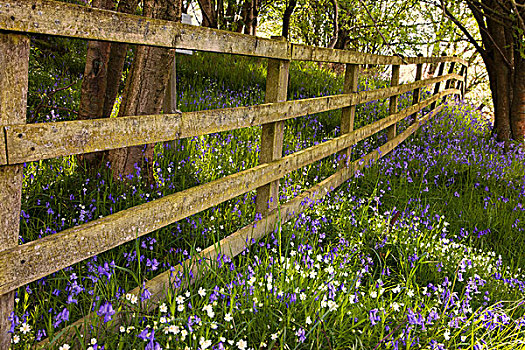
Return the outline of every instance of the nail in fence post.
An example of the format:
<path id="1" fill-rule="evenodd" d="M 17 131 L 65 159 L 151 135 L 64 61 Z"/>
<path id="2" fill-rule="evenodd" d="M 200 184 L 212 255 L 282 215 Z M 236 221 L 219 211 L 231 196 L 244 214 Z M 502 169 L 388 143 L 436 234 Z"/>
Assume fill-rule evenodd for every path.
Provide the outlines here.
<path id="1" fill-rule="evenodd" d="M 268 59 L 267 68 L 265 103 L 269 103 L 286 101 L 287 97 L 287 88 L 288 82 L 290 61 L 286 60 L 272 59 Z M 282 152 L 284 133 L 284 121 L 263 124 L 262 129 L 259 157 L 259 164 L 267 163 L 282 158 Z M 278 206 L 279 194 L 279 179 L 273 182 L 257 189 L 256 206 L 256 212 L 264 215 Z M 284 37 L 273 37 L 273 39 L 286 40 Z"/>
<path id="2" fill-rule="evenodd" d="M 24 124 L 26 120 L 29 56 L 30 41 L 28 36 L 9 34 L 0 34 L 0 86 L 2 90 L 0 97 L 0 131 L 4 133 L 3 126 L 14 124 Z M 21 209 L 22 175 L 23 169 L 21 165 L 6 165 L 0 167 L 0 251 L 5 250 L 18 245 L 20 216 Z M 11 345 L 11 336 L 9 332 L 11 325 L 9 318 L 14 309 L 14 291 L 0 296 L 0 349 L 8 349 Z M 0 272 L 4 267 L 0 265 Z M 5 144 L 0 146 L 4 148 Z"/>
<path id="3" fill-rule="evenodd" d="M 445 63 L 447 62 L 442 62 L 439 67 L 438 72 L 439 73 L 435 76 L 437 77 L 442 76 L 444 71 Z M 438 94 L 440 89 L 440 82 L 439 82 L 435 84 L 434 95 Z M 436 106 L 437 102 L 438 101 L 436 101 L 431 104 L 431 110 L 434 110 Z M 446 56 L 446 53 L 443 53 L 442 56 Z"/>
<path id="4" fill-rule="evenodd" d="M 400 73 L 400 65 L 392 65 L 392 69 L 391 86 L 393 87 L 399 85 Z M 390 115 L 397 113 L 398 105 L 398 95 L 390 97 L 389 112 Z M 389 141 L 395 138 L 397 133 L 396 128 L 396 124 L 395 124 L 387 128 L 387 140 Z"/>
<path id="5" fill-rule="evenodd" d="M 356 64 L 346 64 L 345 77 L 344 79 L 343 94 L 347 94 L 357 92 L 358 88 L 358 79 L 360 66 Z M 356 106 L 353 105 L 348 107 L 342 108 L 341 121 L 341 135 L 346 134 L 354 130 L 354 122 L 356 110 Z M 340 159 L 339 164 L 340 167 L 346 166 L 350 161 L 352 148 L 350 147 L 343 150 L 338 154 Z"/>
<path id="6" fill-rule="evenodd" d="M 416 105 L 420 102 L 421 88 L 420 88 L 413 90 L 413 98 L 412 105 Z M 423 67 L 423 63 L 419 63 L 416 67 L 416 73 L 415 82 L 420 81 L 422 78 Z M 412 124 L 416 121 L 417 117 L 417 113 L 415 113 L 409 117 L 410 124 Z M 423 57 L 423 54 L 418 54 L 418 57 Z"/>

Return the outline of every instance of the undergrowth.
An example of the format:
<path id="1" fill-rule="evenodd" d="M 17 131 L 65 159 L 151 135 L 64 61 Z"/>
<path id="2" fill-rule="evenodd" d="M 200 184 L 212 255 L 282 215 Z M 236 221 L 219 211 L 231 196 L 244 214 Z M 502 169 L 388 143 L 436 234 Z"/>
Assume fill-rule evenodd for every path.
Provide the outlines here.
<path id="1" fill-rule="evenodd" d="M 93 311 L 98 315 L 82 336 L 66 343 L 53 340 L 51 348 L 66 349 L 75 344 L 87 349 L 207 349 L 391 349 L 427 348 L 434 349 L 508 349 L 523 346 L 523 233 L 523 200 L 525 192 L 523 153 L 518 147 L 507 153 L 490 136 L 491 129 L 466 102 L 449 100 L 449 105 L 436 118 L 382 160 L 358 173 L 333 193 L 232 259 L 222 255 L 215 261 L 201 260 L 214 268 L 186 290 L 178 288 L 190 278 L 189 273 L 172 276 L 172 287 L 153 311 L 148 311 L 150 294 L 144 288 L 138 298 L 126 293 L 159 273 L 171 270 L 186 259 L 196 259 L 198 252 L 253 221 L 255 193 L 250 192 L 16 290 L 16 310 L 12 318 L 13 348 L 27 348 L 45 338 L 57 339 L 65 326 Z M 174 141 L 156 146 L 155 184 L 147 185 L 139 168 L 126 184 L 114 182 L 107 166 L 91 177 L 78 171 L 74 156 L 25 164 L 21 226 L 21 244 L 258 165 L 260 126 L 245 129 Z M 179 110 L 189 111 L 257 104 L 264 102 L 265 60 L 209 54 L 196 54 L 178 59 Z M 340 112 L 333 111 L 286 121 L 284 154 L 289 154 L 340 135 Z M 315 64 L 291 62 L 289 99 L 306 98 L 341 93 L 342 77 Z M 281 181 L 282 203 L 337 171 L 337 158 L 331 157 L 285 176 Z M 357 106 L 356 129 L 388 115 L 388 101 L 378 101 Z M 353 160 L 378 147 L 387 140 L 383 132 L 353 147 Z M 385 87 L 385 80 L 379 75 L 363 75 L 359 90 Z M 62 117 L 59 109 L 42 109 L 33 118 L 40 121 L 70 119 L 70 113 Z M 411 104 L 410 94 L 400 96 L 399 109 Z M 122 325 L 117 325 L 117 311 L 125 315 Z M 57 74 L 54 68 L 40 74 Z M 73 107 L 79 95 L 71 94 Z M 38 103 L 29 104 L 34 113 Z"/>

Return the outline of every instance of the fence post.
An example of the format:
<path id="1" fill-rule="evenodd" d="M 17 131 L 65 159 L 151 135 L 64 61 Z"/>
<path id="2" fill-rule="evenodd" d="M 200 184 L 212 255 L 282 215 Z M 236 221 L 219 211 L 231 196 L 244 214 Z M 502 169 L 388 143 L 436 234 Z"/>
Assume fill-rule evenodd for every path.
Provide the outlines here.
<path id="1" fill-rule="evenodd" d="M 163 108 L 162 109 L 164 114 L 171 114 L 176 113 L 177 107 L 177 98 L 176 75 L 176 53 L 173 59 L 173 63 L 165 93 L 163 104 Z"/>
<path id="2" fill-rule="evenodd" d="M 420 81 L 422 78 L 423 67 L 423 63 L 418 63 L 416 67 L 416 71 L 415 82 Z M 421 88 L 420 88 L 413 90 L 413 98 L 412 105 L 416 105 L 420 102 Z M 417 113 L 415 113 L 409 117 L 410 123 L 411 124 L 413 124 L 417 119 Z M 418 57 L 423 57 L 423 54 L 419 53 L 421 54 L 418 54 Z"/>
<path id="3" fill-rule="evenodd" d="M 455 63 L 456 62 L 451 62 L 450 65 L 448 72 L 448 74 L 450 74 L 454 73 Z M 445 86 L 445 90 L 450 88 L 452 85 L 452 79 L 450 79 L 446 81 Z M 446 100 L 446 97 L 443 99 Z"/>
<path id="4" fill-rule="evenodd" d="M 266 91 L 265 98 L 265 103 L 270 103 L 286 101 L 290 60 L 269 59 L 267 65 Z M 282 153 L 284 133 L 284 121 L 270 123 L 262 125 L 261 141 L 259 155 L 259 164 L 267 163 L 282 158 Z M 264 215 L 278 206 L 279 196 L 279 179 L 264 186 L 257 188 L 256 205 L 256 212 Z M 274 39 L 285 41 L 285 37 L 271 37 Z"/>
<path id="5" fill-rule="evenodd" d="M 437 76 L 436 77 L 442 76 L 444 71 L 445 63 L 447 62 L 442 62 L 439 67 Z M 435 84 L 434 95 L 438 94 L 440 89 L 440 82 L 439 82 Z M 437 102 L 438 101 L 436 101 L 431 104 L 431 110 L 434 110 L 436 106 Z M 442 53 L 442 56 L 446 56 L 446 53 Z"/>
<path id="6" fill-rule="evenodd" d="M 26 122 L 28 79 L 29 54 L 30 42 L 28 36 L 0 33 L 0 86 L 2 90 L 0 97 L 0 131 L 4 134 L 3 125 L 22 124 Z M 6 166 L 0 166 L 0 251 L 5 250 L 14 246 L 18 245 L 22 186 L 22 175 L 23 169 L 21 165 Z M 11 345 L 11 336 L 9 332 L 11 325 L 9 318 L 14 309 L 14 291 L 0 296 L 0 349 L 8 349 Z M 1 144 L 1 153 L 5 152 L 5 144 Z M 8 160 L 7 154 L 3 154 L 4 158 Z"/>
<path id="7" fill-rule="evenodd" d="M 458 80 L 456 83 L 455 88 L 461 91 L 461 96 L 459 97 L 463 98 L 463 88 L 464 82 Z M 465 76 L 466 66 L 464 65 L 462 65 L 459 72 L 459 75 L 463 77 Z"/>
<path id="8" fill-rule="evenodd" d="M 392 65 L 392 69 L 391 86 L 393 87 L 399 85 L 400 73 L 400 65 Z M 398 95 L 393 95 L 395 96 L 390 97 L 389 112 L 390 115 L 397 113 L 398 99 Z M 387 128 L 387 140 L 389 141 L 395 138 L 397 133 L 396 128 L 396 124 L 394 124 Z"/>
<path id="9" fill-rule="evenodd" d="M 343 90 L 343 94 L 347 94 L 357 92 L 358 88 L 358 82 L 359 72 L 360 66 L 356 64 L 346 64 Z M 346 134 L 354 130 L 354 124 L 356 109 L 356 105 L 351 105 L 353 106 L 346 107 L 342 109 L 341 120 L 341 135 Z M 348 165 L 350 161 L 352 148 L 350 147 L 343 150 L 339 153 L 339 166 L 342 167 Z"/>
<path id="10" fill-rule="evenodd" d="M 463 82 L 457 82 L 461 85 L 458 85 L 458 88 L 461 87 L 461 97 L 463 100 L 466 92 L 466 87 L 468 75 L 468 67 L 467 65 L 463 65 L 460 72 L 460 75 L 463 76 L 464 80 Z"/>

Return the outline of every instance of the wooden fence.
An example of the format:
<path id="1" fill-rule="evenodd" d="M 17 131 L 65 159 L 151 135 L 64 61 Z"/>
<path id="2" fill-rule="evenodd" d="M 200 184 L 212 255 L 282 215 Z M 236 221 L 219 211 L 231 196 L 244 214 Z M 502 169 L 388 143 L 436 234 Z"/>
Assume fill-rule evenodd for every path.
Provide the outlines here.
<path id="1" fill-rule="evenodd" d="M 256 209 L 265 218 L 256 225 L 250 224 L 201 252 L 200 258 L 213 259 L 220 253 L 234 257 L 255 239 L 262 237 L 279 223 L 285 222 L 351 177 L 356 170 L 385 155 L 402 142 L 442 108 L 439 102 L 448 95 L 463 94 L 467 62 L 457 57 L 410 57 L 374 55 L 293 44 L 280 39 L 269 39 L 102 10 L 48 0 L 0 0 L 0 196 L 0 350 L 10 347 L 9 317 L 13 309 L 13 293 L 18 288 L 81 261 L 252 190 L 257 190 Z M 30 124 L 26 124 L 26 101 L 28 85 L 29 37 L 31 33 L 87 39 L 263 57 L 268 59 L 265 104 L 252 106 L 182 113 Z M 22 184 L 22 163 L 57 157 L 166 141 L 253 126 L 262 125 L 260 161 L 256 167 L 95 220 L 25 244 L 18 245 Z M 278 203 L 279 179 L 295 170 L 336 153 L 349 157 L 352 145 L 386 128 L 389 140 L 377 150 L 352 163 L 342 162 L 336 173 L 286 203 Z M 346 65 L 343 94 L 292 101 L 286 101 L 290 60 L 342 63 Z M 341 136 L 289 155 L 282 157 L 284 120 L 336 109 L 342 109 Z M 370 91 L 357 91 L 359 66 L 365 64 L 392 65 L 391 87 Z M 390 97 L 390 116 L 357 130 L 353 128 L 356 105 Z M 160 300 L 169 286 L 169 270 L 146 283 L 154 302 Z M 416 82 L 399 85 L 400 65 L 417 64 Z M 403 133 L 397 134 L 395 124 L 429 106 L 433 110 L 412 123 Z M 397 95 L 414 90 L 412 107 L 397 112 Z M 421 80 L 422 64 L 439 64 L 439 74 L 433 78 Z M 178 268 L 190 270 L 197 276 L 204 266 L 188 261 Z M 419 102 L 420 90 L 434 84 L 434 96 Z M 73 324 L 81 328 L 87 318 Z M 450 63 L 448 73 L 443 75 L 446 63 Z M 130 293 L 139 294 L 139 287 Z M 443 81 L 446 89 L 439 89 Z"/>

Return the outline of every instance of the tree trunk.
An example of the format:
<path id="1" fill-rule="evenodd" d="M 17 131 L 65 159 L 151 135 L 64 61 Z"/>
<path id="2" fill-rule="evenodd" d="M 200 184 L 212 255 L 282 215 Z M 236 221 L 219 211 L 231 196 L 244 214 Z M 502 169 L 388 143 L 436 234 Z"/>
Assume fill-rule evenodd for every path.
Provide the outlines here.
<path id="1" fill-rule="evenodd" d="M 252 25 L 251 34 L 255 36 L 257 32 L 258 20 L 259 8 L 260 4 L 260 0 L 253 0 L 252 3 L 253 3 L 252 10 L 251 27 Z"/>
<path id="2" fill-rule="evenodd" d="M 244 28 L 247 26 L 246 19 L 248 16 L 250 1 L 245 1 L 243 4 L 240 15 L 240 19 L 237 21 L 237 25 L 236 32 L 241 33 L 246 30 Z"/>
<path id="3" fill-rule="evenodd" d="M 328 48 L 334 49 L 338 41 L 339 31 L 339 27 L 338 23 L 339 19 L 339 9 L 337 0 L 332 0 L 332 2 L 334 9 L 333 26 L 333 30 L 334 34 L 332 39 L 328 46 Z"/>
<path id="4" fill-rule="evenodd" d="M 202 16 L 202 23 L 201 25 L 205 27 L 216 28 L 218 27 L 217 22 L 217 13 L 215 7 L 215 1 L 213 0 L 198 0 L 198 3 L 201 10 Z M 179 2 L 181 1 L 177 1 L 175 2 Z"/>
<path id="5" fill-rule="evenodd" d="M 491 86 L 495 86 L 491 90 L 493 100 L 495 116 L 494 132 L 498 141 L 503 141 L 507 142 L 511 139 L 510 116 L 510 95 L 511 91 L 510 80 L 510 73 L 508 68 L 500 62 L 496 61 L 495 63 L 486 66 L 489 73 L 489 78 L 491 81 Z"/>
<path id="6" fill-rule="evenodd" d="M 128 48 L 128 44 L 122 43 L 112 43 L 111 46 L 109 59 L 108 63 L 107 74 L 106 95 L 104 100 L 103 117 L 110 117 L 119 90 L 123 69 Z M 118 6 L 117 11 L 119 12 L 131 14 L 136 10 L 138 4 L 138 0 L 120 0 Z"/>
<path id="7" fill-rule="evenodd" d="M 226 22 L 225 21 L 224 4 L 224 0 L 217 0 L 217 28 L 221 29 L 225 29 Z"/>
<path id="8" fill-rule="evenodd" d="M 347 49 L 347 47 L 350 42 L 348 31 L 345 30 L 340 28 L 339 31 L 337 38 L 337 41 L 334 47 L 336 49 Z"/>
<path id="9" fill-rule="evenodd" d="M 522 55 L 524 47 L 525 18 L 525 0 L 486 0 L 476 1 L 466 0 L 466 5 L 471 11 L 478 25 L 482 43 L 481 46 L 472 35 L 445 7 L 442 1 L 442 5 L 445 12 L 466 36 L 483 58 L 488 73 L 495 114 L 493 134 L 496 134 L 497 140 L 505 142 L 506 149 L 512 139 L 523 143 L 525 130 L 525 59 Z"/>
<path id="10" fill-rule="evenodd" d="M 175 53 L 175 50 L 157 47 L 139 46 L 136 51 L 130 75 L 127 80 L 122 102 L 119 111 L 119 117 L 134 115 L 158 114 L 161 110 L 165 93 L 165 89 L 168 82 Z M 149 181 L 153 183 L 153 144 L 138 146 L 110 151 L 110 158 L 112 165 L 113 176 L 117 179 L 129 179 L 137 173 L 145 174 L 141 171 L 146 169 L 146 175 Z M 145 0 L 144 16 L 161 19 L 181 21 L 181 1 L 163 0 Z"/>
<path id="11" fill-rule="evenodd" d="M 513 60 L 512 46 L 513 46 L 512 34 L 509 41 L 508 31 L 502 24 L 488 17 L 486 19 L 487 26 L 486 31 L 481 30 L 483 42 L 486 49 L 485 60 L 490 79 L 494 79 L 495 83 L 490 85 L 496 89 L 491 89 L 493 100 L 495 115 L 495 119 L 494 132 L 496 133 L 498 141 L 503 141 L 507 144 L 512 138 L 510 118 L 510 113 L 513 90 L 512 89 L 512 79 L 513 75 L 510 65 Z M 495 8 L 496 4 L 492 1 L 488 1 L 486 4 Z"/>
<path id="12" fill-rule="evenodd" d="M 227 5 L 225 9 L 225 28 L 227 28 L 227 30 L 236 31 L 237 31 L 237 27 L 236 26 L 237 22 L 235 22 L 235 17 L 236 11 L 235 4 L 230 1 L 232 0 L 228 1 L 227 0 Z"/>
<path id="13" fill-rule="evenodd" d="M 111 46 L 110 42 L 98 41 L 89 41 L 86 57 L 86 64 L 81 89 L 81 98 L 78 117 L 83 120 L 90 119 L 95 119 L 103 117 L 104 105 L 105 95 L 106 97 L 108 64 Z M 77 157 L 78 162 L 84 171 L 95 170 L 99 168 L 102 162 L 104 153 L 102 152 L 84 154 Z M 113 0 L 93 0 L 93 8 L 109 9 L 113 7 Z"/>
<path id="14" fill-rule="evenodd" d="M 287 39 L 288 39 L 289 35 L 289 31 L 291 15 L 292 15 L 295 9 L 297 1 L 295 0 L 289 0 L 289 1 L 286 7 L 283 15 L 282 36 Z"/>
<path id="15" fill-rule="evenodd" d="M 246 9 L 245 13 L 244 24 L 244 34 L 252 35 L 253 31 L 253 9 L 254 1 L 252 0 L 245 0 Z"/>
<path id="16" fill-rule="evenodd" d="M 524 143 L 525 125 L 525 59 L 518 54 L 514 56 L 516 61 L 514 73 L 513 90 L 513 97 L 511 106 L 510 117 L 513 139 L 523 144 Z"/>
<path id="17" fill-rule="evenodd" d="M 506 148 L 513 137 L 511 127 L 511 105 L 513 93 L 513 70 L 515 70 L 514 59 L 514 45 L 512 32 L 512 28 L 505 25 L 499 20 L 495 19 L 483 12 L 484 8 L 495 9 L 499 8 L 499 3 L 494 0 L 484 0 L 481 5 L 474 2 L 468 2 L 467 5 L 472 12 L 480 30 L 483 48 L 477 46 L 477 49 L 481 54 L 487 69 L 495 113 L 493 133 L 498 141 L 504 141 Z M 475 40 L 471 38 L 471 42 L 476 45 Z M 467 31 L 463 28 L 463 32 Z"/>
<path id="18" fill-rule="evenodd" d="M 88 49 L 86 57 L 86 65 L 82 84 L 81 97 L 79 112 L 79 119 L 88 119 L 105 118 L 110 117 L 115 100 L 118 94 L 125 59 L 128 45 L 120 43 L 113 43 L 98 41 L 91 41 L 88 45 Z M 103 165 L 104 159 L 108 156 L 106 151 L 85 154 L 78 156 L 79 163 L 85 171 L 89 170 L 93 171 L 99 168 Z M 126 13 L 133 13 L 137 7 L 139 0 L 120 0 L 116 11 Z M 92 6 L 105 9 L 112 9 L 114 5 L 114 0 L 95 0 Z"/>
<path id="19" fill-rule="evenodd" d="M 514 7 L 517 11 L 516 18 L 517 16 L 518 27 L 522 30 L 517 30 L 514 49 L 514 70 L 513 93 L 511 107 L 511 126 L 514 139 L 520 142 L 524 147 L 525 131 L 525 54 L 523 54 L 525 47 L 525 0 L 518 0 L 516 4 L 522 7 Z"/>

